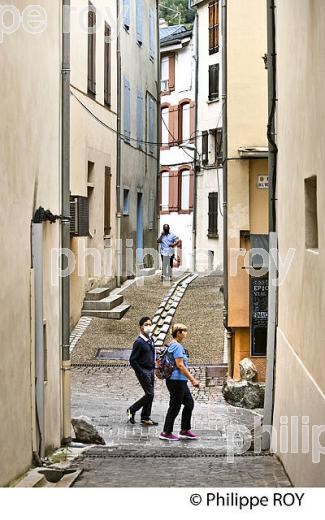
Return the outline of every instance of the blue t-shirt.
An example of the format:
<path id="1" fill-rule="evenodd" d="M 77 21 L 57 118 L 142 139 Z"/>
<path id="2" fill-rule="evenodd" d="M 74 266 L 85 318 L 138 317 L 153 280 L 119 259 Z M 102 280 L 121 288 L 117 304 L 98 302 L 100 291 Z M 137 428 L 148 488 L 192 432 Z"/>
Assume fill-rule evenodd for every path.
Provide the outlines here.
<path id="1" fill-rule="evenodd" d="M 175 342 L 171 343 L 168 348 L 168 352 L 172 354 L 175 359 L 179 358 L 183 358 L 183 363 L 186 368 L 188 368 L 188 358 L 185 352 L 185 350 L 183 346 L 179 343 L 175 341 Z M 171 380 L 188 381 L 188 378 L 176 367 L 173 371 L 171 376 L 169 379 Z"/>
<path id="2" fill-rule="evenodd" d="M 175 253 L 175 252 L 174 248 L 170 247 L 171 244 L 173 244 L 178 241 L 178 237 L 174 234 L 172 233 L 168 233 L 170 234 L 163 234 L 161 238 L 162 238 L 162 241 L 160 247 L 160 251 L 162 256 L 167 256 L 172 257 Z"/>

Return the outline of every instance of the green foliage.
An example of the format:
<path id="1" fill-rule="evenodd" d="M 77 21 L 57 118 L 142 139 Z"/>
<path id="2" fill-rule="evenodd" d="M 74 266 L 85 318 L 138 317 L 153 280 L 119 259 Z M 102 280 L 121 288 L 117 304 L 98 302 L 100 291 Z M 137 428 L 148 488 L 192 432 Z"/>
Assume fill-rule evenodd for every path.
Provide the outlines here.
<path id="1" fill-rule="evenodd" d="M 194 11 L 190 10 L 188 7 L 188 0 L 160 0 L 159 6 L 160 17 L 165 19 L 168 25 L 175 25 L 179 24 L 186 25 L 188 29 L 192 27 L 192 26 L 195 15 Z"/>

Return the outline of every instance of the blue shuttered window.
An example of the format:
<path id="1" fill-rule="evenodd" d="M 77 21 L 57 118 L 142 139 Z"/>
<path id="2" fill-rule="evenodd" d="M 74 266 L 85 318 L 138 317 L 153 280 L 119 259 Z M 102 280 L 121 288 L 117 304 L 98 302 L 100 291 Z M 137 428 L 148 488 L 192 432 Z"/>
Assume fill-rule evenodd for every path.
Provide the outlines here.
<path id="1" fill-rule="evenodd" d="M 130 0 L 123 0 L 123 23 L 126 28 L 129 29 L 130 25 Z"/>
<path id="2" fill-rule="evenodd" d="M 152 9 L 150 9 L 149 12 L 149 46 L 150 52 L 149 50 L 150 55 L 150 59 L 154 60 L 155 54 L 155 35 L 154 24 L 155 20 L 154 17 L 154 13 Z"/>
<path id="3" fill-rule="evenodd" d="M 125 77 L 124 78 L 124 130 L 125 140 L 130 143 L 131 129 L 131 93 L 130 84 L 129 80 Z"/>
<path id="4" fill-rule="evenodd" d="M 148 98 L 148 137 L 149 145 L 148 143 L 149 153 L 151 154 L 155 153 L 154 152 L 155 133 L 155 103 L 153 98 L 149 95 Z"/>
<path id="5" fill-rule="evenodd" d="M 143 39 L 143 0 L 136 0 L 136 26 L 137 42 L 142 45 Z"/>
<path id="6" fill-rule="evenodd" d="M 142 90 L 139 87 L 137 90 L 137 144 L 140 149 L 143 149 L 143 129 L 144 123 L 143 118 L 144 106 L 144 99 Z"/>

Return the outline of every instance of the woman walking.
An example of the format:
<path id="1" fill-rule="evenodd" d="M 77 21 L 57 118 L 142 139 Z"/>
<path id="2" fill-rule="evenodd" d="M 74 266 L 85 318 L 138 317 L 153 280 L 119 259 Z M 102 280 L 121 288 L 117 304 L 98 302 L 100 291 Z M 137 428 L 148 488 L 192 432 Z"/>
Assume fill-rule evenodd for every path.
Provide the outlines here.
<path id="1" fill-rule="evenodd" d="M 187 336 L 187 327 L 182 324 L 175 324 L 172 328 L 172 334 L 173 340 L 168 347 L 168 352 L 170 356 L 174 358 L 176 366 L 170 378 L 166 379 L 166 384 L 170 394 L 170 402 L 166 417 L 163 431 L 158 438 L 163 440 L 176 441 L 182 439 L 186 439 L 195 440 L 199 438 L 191 430 L 191 419 L 194 406 L 194 401 L 188 386 L 188 381 L 190 381 L 194 387 L 199 387 L 199 383 L 190 373 L 188 369 L 188 354 L 182 344 Z M 174 424 L 175 420 L 179 413 L 182 405 L 184 406 L 181 421 L 181 430 L 178 436 L 173 434 Z"/>

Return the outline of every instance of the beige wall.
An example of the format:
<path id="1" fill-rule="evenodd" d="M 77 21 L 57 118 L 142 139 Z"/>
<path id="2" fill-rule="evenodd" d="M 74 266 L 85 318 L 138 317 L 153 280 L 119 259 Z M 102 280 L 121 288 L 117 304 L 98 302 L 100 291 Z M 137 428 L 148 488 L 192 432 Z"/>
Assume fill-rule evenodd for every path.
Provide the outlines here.
<path id="1" fill-rule="evenodd" d="M 55 214 L 60 214 L 60 38 L 61 2 L 39 0 L 38 4 L 47 10 L 48 27 L 42 34 L 32 35 L 20 29 L 14 34 L 5 37 L 0 46 L 0 66 L 2 73 L 0 88 L 0 108 L 2 124 L 0 128 L 0 175 L 2 179 L 0 213 L 2 236 L 0 283 L 1 287 L 0 299 L 1 317 L 0 323 L 1 353 L 0 378 L 0 485 L 5 485 L 28 468 L 32 459 L 32 426 L 35 421 L 32 411 L 31 383 L 33 379 L 31 372 L 31 286 L 30 279 L 31 257 L 31 220 L 36 209 L 41 205 Z M 60 442 L 60 388 L 59 289 L 50 284 L 50 248 L 59 246 L 59 222 L 52 225 L 45 223 L 44 231 L 44 318 L 47 322 L 48 334 L 48 382 L 45 386 L 45 447 L 58 446 Z M 25 0 L 16 0 L 15 5 L 21 12 L 30 3 Z"/>
<path id="2" fill-rule="evenodd" d="M 71 100 L 71 195 L 88 196 L 87 184 L 88 180 L 88 162 L 94 162 L 93 180 L 94 187 L 91 192 L 90 229 L 93 238 L 74 238 L 71 242 L 71 248 L 79 262 L 78 247 L 81 242 L 87 248 L 96 249 L 100 255 L 100 268 L 98 273 L 93 271 L 93 263 L 90 257 L 86 260 L 86 271 L 84 276 L 78 269 L 74 272 L 71 278 L 71 326 L 75 325 L 79 318 L 85 294 L 92 287 L 114 283 L 115 271 L 114 257 L 116 230 L 116 140 L 117 112 L 117 91 L 116 84 L 117 80 L 116 47 L 116 1 L 110 2 L 107 11 L 107 2 L 103 0 L 97 0 L 91 1 L 97 12 L 96 51 L 96 98 L 92 99 L 87 93 L 88 34 L 84 27 L 87 22 L 87 0 L 72 0 L 71 33 L 71 77 L 72 91 L 93 114 L 107 125 L 111 130 L 103 126 L 84 109 L 73 96 Z M 111 49 L 111 91 L 112 95 L 110 110 L 104 103 L 104 28 L 105 20 L 111 27 L 112 32 Z M 104 236 L 104 203 L 105 165 L 111 169 L 111 233 L 109 237 Z M 108 253 L 113 257 L 112 269 L 108 272 L 105 262 L 105 257 Z"/>
<path id="3" fill-rule="evenodd" d="M 325 130 L 324 83 L 325 16 L 323 0 L 299 0 L 299 10 L 294 0 L 284 0 L 278 4 L 277 26 L 278 66 L 278 124 L 277 128 L 279 152 L 278 161 L 278 217 L 279 253 L 283 260 L 291 247 L 295 250 L 293 263 L 284 282 L 279 289 L 279 321 L 278 325 L 274 425 L 279 428 L 280 416 L 309 416 L 310 425 L 325 425 L 325 321 L 324 249 L 325 239 L 324 222 L 325 206 L 324 148 L 322 140 Z M 323 455 L 320 464 L 313 464 L 309 455 L 293 454 L 280 454 L 287 470 L 296 486 L 325 485 L 325 460 Z M 314 252 L 305 248 L 305 218 L 304 179 L 316 174 L 318 184 L 317 203 L 319 230 L 319 250 Z M 321 440 L 324 446 L 324 433 Z M 280 276 L 284 274 L 280 268 Z"/>

